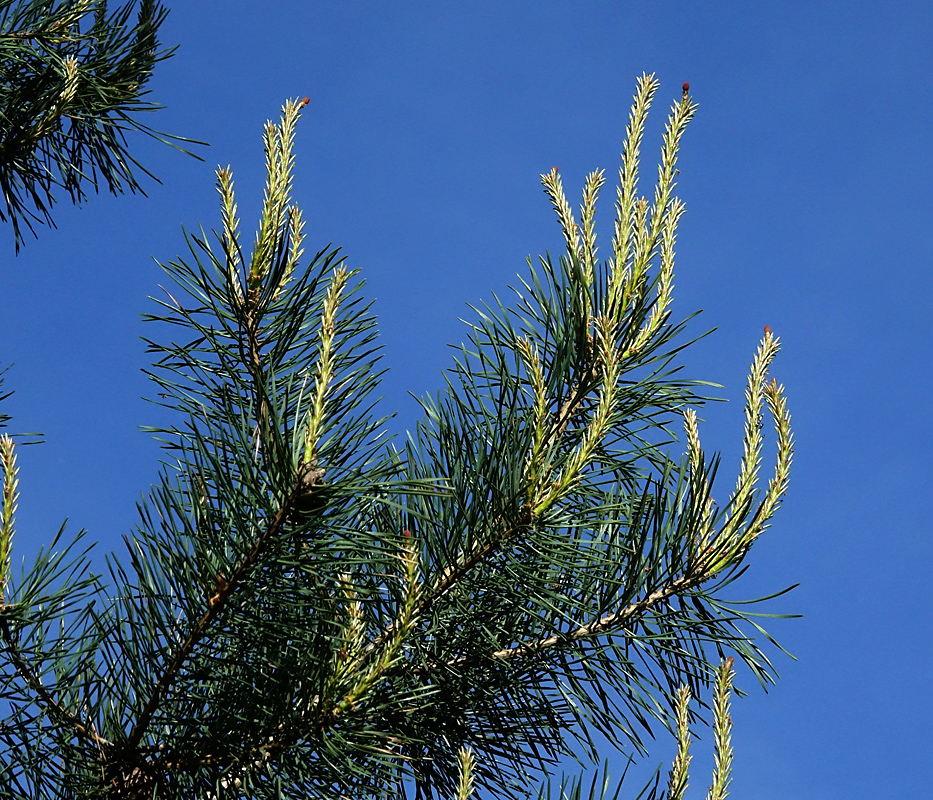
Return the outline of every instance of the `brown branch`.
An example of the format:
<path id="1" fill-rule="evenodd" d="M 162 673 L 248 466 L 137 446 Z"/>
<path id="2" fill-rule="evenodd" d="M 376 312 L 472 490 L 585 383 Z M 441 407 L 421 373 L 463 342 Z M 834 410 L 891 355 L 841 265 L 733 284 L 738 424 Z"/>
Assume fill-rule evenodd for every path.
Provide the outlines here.
<path id="1" fill-rule="evenodd" d="M 610 614 L 604 615 L 567 633 L 556 634 L 536 641 L 517 645 L 494 652 L 490 656 L 495 659 L 507 660 L 524 657 L 584 638 L 594 636 L 619 627 L 627 621 L 669 598 L 702 582 L 706 575 L 693 576 L 685 575 L 676 579 L 666 586 L 653 592 L 640 600 Z"/>
<path id="2" fill-rule="evenodd" d="M 42 684 L 40 680 L 19 653 L 19 649 L 14 639 L 5 615 L 10 606 L 2 605 L 0 609 L 0 632 L 9 652 L 11 660 L 20 676 L 33 691 L 47 710 L 73 728 L 80 737 L 90 740 L 101 749 L 105 746 L 112 746 L 111 742 L 101 736 L 94 730 L 86 725 L 74 714 L 61 705 Z"/>
<path id="3" fill-rule="evenodd" d="M 484 657 L 504 661 L 533 656 L 541 652 L 568 645 L 578 640 L 597 635 L 619 627 L 629 620 L 639 615 L 675 595 L 703 582 L 710 575 L 704 574 L 686 574 L 676 579 L 669 584 L 620 610 L 580 625 L 571 631 L 516 645 L 493 652 Z M 429 669 L 436 669 L 440 667 L 458 667 L 479 660 L 481 656 L 464 656 L 445 662 L 416 667 L 411 671 L 417 674 Z"/>
<path id="4" fill-rule="evenodd" d="M 127 745 L 131 750 L 138 746 L 161 700 L 177 676 L 182 666 L 205 635 L 214 620 L 226 606 L 228 599 L 246 579 L 255 566 L 264 550 L 280 531 L 300 495 L 307 491 L 303 479 L 300 475 L 298 481 L 266 530 L 258 537 L 247 555 L 243 557 L 230 576 L 219 575 L 215 590 L 208 600 L 208 606 L 155 685 L 134 726 L 127 741 Z"/>

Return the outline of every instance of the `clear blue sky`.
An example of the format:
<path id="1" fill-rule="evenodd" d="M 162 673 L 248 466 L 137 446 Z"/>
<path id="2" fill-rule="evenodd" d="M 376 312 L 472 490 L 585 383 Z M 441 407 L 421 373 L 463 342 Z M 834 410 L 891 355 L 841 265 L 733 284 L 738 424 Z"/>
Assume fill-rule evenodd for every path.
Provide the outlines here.
<path id="1" fill-rule="evenodd" d="M 652 171 L 666 108 L 686 80 L 701 108 L 683 143 L 679 191 L 689 209 L 680 229 L 674 313 L 704 312 L 692 329 L 719 328 L 686 356 L 689 374 L 724 384 L 729 402 L 707 410 L 703 444 L 725 452 L 724 479 L 738 460 L 744 374 L 765 323 L 784 341 L 774 373 L 787 387 L 799 446 L 789 496 L 773 528 L 755 548 L 743 590 L 749 596 L 802 584 L 773 608 L 806 616 L 770 626 L 798 661 L 775 654 L 782 680 L 767 696 L 740 675 L 750 696 L 735 704 L 736 795 L 752 800 L 779 798 L 921 797 L 928 793 L 933 731 L 930 496 L 931 470 L 931 214 L 933 203 L 933 4 L 926 2 L 485 2 L 266 2 L 175 2 L 163 38 L 182 47 L 155 75 L 153 98 L 169 107 L 153 118 L 159 128 L 209 142 L 204 164 L 142 140 L 135 151 L 164 183 L 148 183 L 149 198 L 95 197 L 82 209 L 59 205 L 58 225 L 14 258 L 9 229 L 0 259 L 0 363 L 16 363 L 7 376 L 15 429 L 43 431 L 48 443 L 23 451 L 18 555 L 31 555 L 67 516 L 110 550 L 135 525 L 135 503 L 157 474 L 158 450 L 136 427 L 156 419 L 157 409 L 139 398 L 148 392 L 139 316 L 164 280 L 152 258 L 167 262 L 185 251 L 181 230 L 219 225 L 213 168 L 233 165 L 245 230 L 257 213 L 262 175 L 260 128 L 287 97 L 311 96 L 298 133 L 297 198 L 308 219 L 308 250 L 334 241 L 364 273 L 380 319 L 387 367 L 385 408 L 399 410 L 398 430 L 410 424 L 416 408 L 407 395 L 435 389 L 472 303 L 512 284 L 527 255 L 560 250 L 562 240 L 537 177 L 557 164 L 574 197 L 586 172 L 599 166 L 614 174 L 635 77 L 656 71 L 662 85 L 642 164 Z M 705 792 L 709 773 L 695 770 L 693 797 Z M 666 761 L 673 750 L 665 739 L 651 755 Z M 610 191 L 602 207 L 603 230 L 612 218 Z"/>

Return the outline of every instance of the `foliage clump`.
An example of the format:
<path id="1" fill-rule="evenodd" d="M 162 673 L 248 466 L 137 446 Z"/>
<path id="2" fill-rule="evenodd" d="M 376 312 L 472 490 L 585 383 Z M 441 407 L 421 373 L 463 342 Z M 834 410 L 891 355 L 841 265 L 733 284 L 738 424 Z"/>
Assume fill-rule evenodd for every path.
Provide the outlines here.
<path id="1" fill-rule="evenodd" d="M 10 221 L 17 251 L 23 240 L 23 227 L 34 232 L 34 224 L 54 224 L 50 213 L 59 189 L 77 203 L 85 199 L 88 185 L 96 191 L 102 186 L 113 193 L 142 191 L 135 169 L 153 177 L 128 151 L 126 135 L 134 130 L 170 143 L 184 140 L 165 136 L 142 122 L 141 114 L 160 107 L 144 99 L 154 66 L 171 55 L 174 48 L 162 48 L 157 37 L 168 10 L 155 0 L 132 0 L 111 11 L 106 0 L 0 0 L 0 192 L 0 221 Z"/>
<path id="2" fill-rule="evenodd" d="M 112 559 L 109 587 L 90 574 L 85 557 L 58 538 L 30 572 L 14 581 L 7 568 L 0 624 L 5 660 L 0 689 L 9 713 L 0 730 L 3 780 L 15 797 L 191 797 L 468 797 L 474 788 L 518 798 L 563 756 L 581 751 L 596 760 L 596 734 L 625 750 L 642 750 L 652 718 L 676 728 L 679 744 L 668 797 L 681 798 L 686 780 L 690 696 L 713 680 L 718 760 L 712 797 L 724 798 L 729 779 L 728 700 L 733 654 L 764 682 L 773 675 L 745 608 L 721 597 L 774 515 L 787 486 L 793 444 L 783 390 L 768 374 L 779 341 L 767 330 L 753 359 L 746 393 L 743 455 L 734 490 L 721 504 L 712 497 L 715 466 L 701 448 L 697 415 L 703 384 L 678 376 L 683 325 L 670 319 L 676 231 L 685 206 L 673 195 L 679 141 L 696 108 L 686 89 L 669 111 L 652 201 L 638 194 L 638 167 L 645 120 L 659 84 L 645 75 L 639 80 L 622 156 L 610 255 L 598 260 L 594 214 L 604 172 L 588 175 L 577 220 L 555 169 L 541 178 L 564 234 L 565 253 L 532 263 L 510 306 L 498 300 L 479 309 L 441 392 L 423 400 L 423 418 L 402 446 L 392 445 L 375 410 L 379 373 L 375 322 L 356 271 L 331 247 L 305 259 L 303 218 L 291 199 L 294 133 L 304 101 L 286 103 L 280 123 L 265 126 L 266 191 L 252 250 L 242 238 L 231 170 L 217 170 L 222 226 L 216 237 L 189 236 L 187 255 L 165 266 L 175 285 L 159 306 L 150 375 L 176 423 L 158 431 L 169 461 L 130 538 L 128 564 Z M 2 553 L 10 548 L 16 492 L 13 447 L 6 443 Z M 772 475 L 761 482 L 764 413 L 775 421 L 777 447 Z M 674 424 L 685 428 L 685 453 L 675 448 Z"/>

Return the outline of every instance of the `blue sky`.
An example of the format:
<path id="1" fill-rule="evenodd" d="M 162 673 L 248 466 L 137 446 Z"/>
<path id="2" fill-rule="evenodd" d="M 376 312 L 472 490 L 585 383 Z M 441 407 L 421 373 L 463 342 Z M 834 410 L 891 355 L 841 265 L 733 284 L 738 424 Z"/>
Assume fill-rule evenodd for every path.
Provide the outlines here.
<path id="1" fill-rule="evenodd" d="M 82 209 L 59 205 L 57 230 L 45 230 L 15 258 L 9 230 L 0 272 L 0 364 L 14 364 L 6 378 L 15 430 L 42 430 L 47 443 L 23 451 L 18 553 L 29 557 L 67 517 L 111 550 L 136 523 L 135 503 L 157 474 L 158 449 L 137 428 L 160 413 L 139 397 L 148 393 L 140 316 L 165 281 L 153 259 L 166 262 L 185 251 L 181 229 L 220 224 L 212 171 L 219 164 L 233 166 L 245 230 L 258 212 L 262 177 L 261 127 L 288 96 L 312 98 L 298 130 L 296 197 L 308 220 L 308 251 L 333 241 L 364 274 L 380 317 L 386 367 L 385 409 L 398 411 L 397 431 L 411 424 L 417 409 L 407 394 L 434 391 L 473 303 L 514 282 L 528 255 L 561 250 L 561 237 L 537 177 L 557 164 L 574 199 L 586 173 L 599 166 L 614 174 L 636 75 L 655 71 L 662 84 L 641 163 L 652 174 L 666 108 L 687 80 L 700 109 L 683 142 L 679 191 L 688 209 L 679 233 L 674 313 L 703 312 L 692 330 L 719 329 L 685 355 L 689 374 L 723 384 L 728 403 L 705 410 L 704 446 L 724 452 L 724 479 L 737 462 L 745 371 L 765 323 L 784 343 L 774 373 L 787 387 L 798 444 L 789 498 L 770 532 L 756 545 L 742 590 L 751 597 L 801 583 L 773 609 L 805 616 L 769 626 L 798 661 L 775 654 L 782 681 L 766 695 L 740 675 L 750 696 L 735 703 L 736 797 L 922 797 L 933 738 L 933 691 L 926 677 L 931 658 L 929 487 L 931 475 L 931 210 L 933 206 L 933 5 L 921 2 L 484 2 L 201 2 L 175 3 L 162 36 L 181 49 L 153 78 L 153 99 L 168 106 L 152 119 L 161 129 L 209 142 L 203 164 L 145 140 L 135 150 L 163 184 L 147 183 L 148 197 L 95 197 Z M 697 757 L 693 797 L 707 786 L 706 758 Z M 611 222 L 611 191 L 604 191 L 603 232 Z M 652 751 L 652 763 L 670 758 L 670 741 Z"/>

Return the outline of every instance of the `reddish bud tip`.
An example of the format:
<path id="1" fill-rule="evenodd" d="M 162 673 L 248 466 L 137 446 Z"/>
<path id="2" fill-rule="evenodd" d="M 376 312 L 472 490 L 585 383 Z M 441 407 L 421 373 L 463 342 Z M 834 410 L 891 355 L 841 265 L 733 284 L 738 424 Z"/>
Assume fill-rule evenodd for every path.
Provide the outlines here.
<path id="1" fill-rule="evenodd" d="M 411 536 L 410 530 L 406 529 L 403 531 L 403 535 L 407 538 L 410 538 Z"/>
<path id="2" fill-rule="evenodd" d="M 685 94 L 689 92 L 690 85 L 689 82 L 684 82 L 682 87 L 683 91 Z"/>
<path id="3" fill-rule="evenodd" d="M 771 330 L 770 326 L 766 325 L 764 327 L 764 331 L 765 335 L 771 335 Z"/>
<path id="4" fill-rule="evenodd" d="M 733 661 L 734 661 L 733 657 L 730 657 L 726 659 L 726 666 L 731 670 L 733 666 Z"/>
<path id="5" fill-rule="evenodd" d="M 305 106 L 310 102 L 310 98 L 309 97 L 305 97 L 300 101 L 299 106 L 301 107 Z"/>

